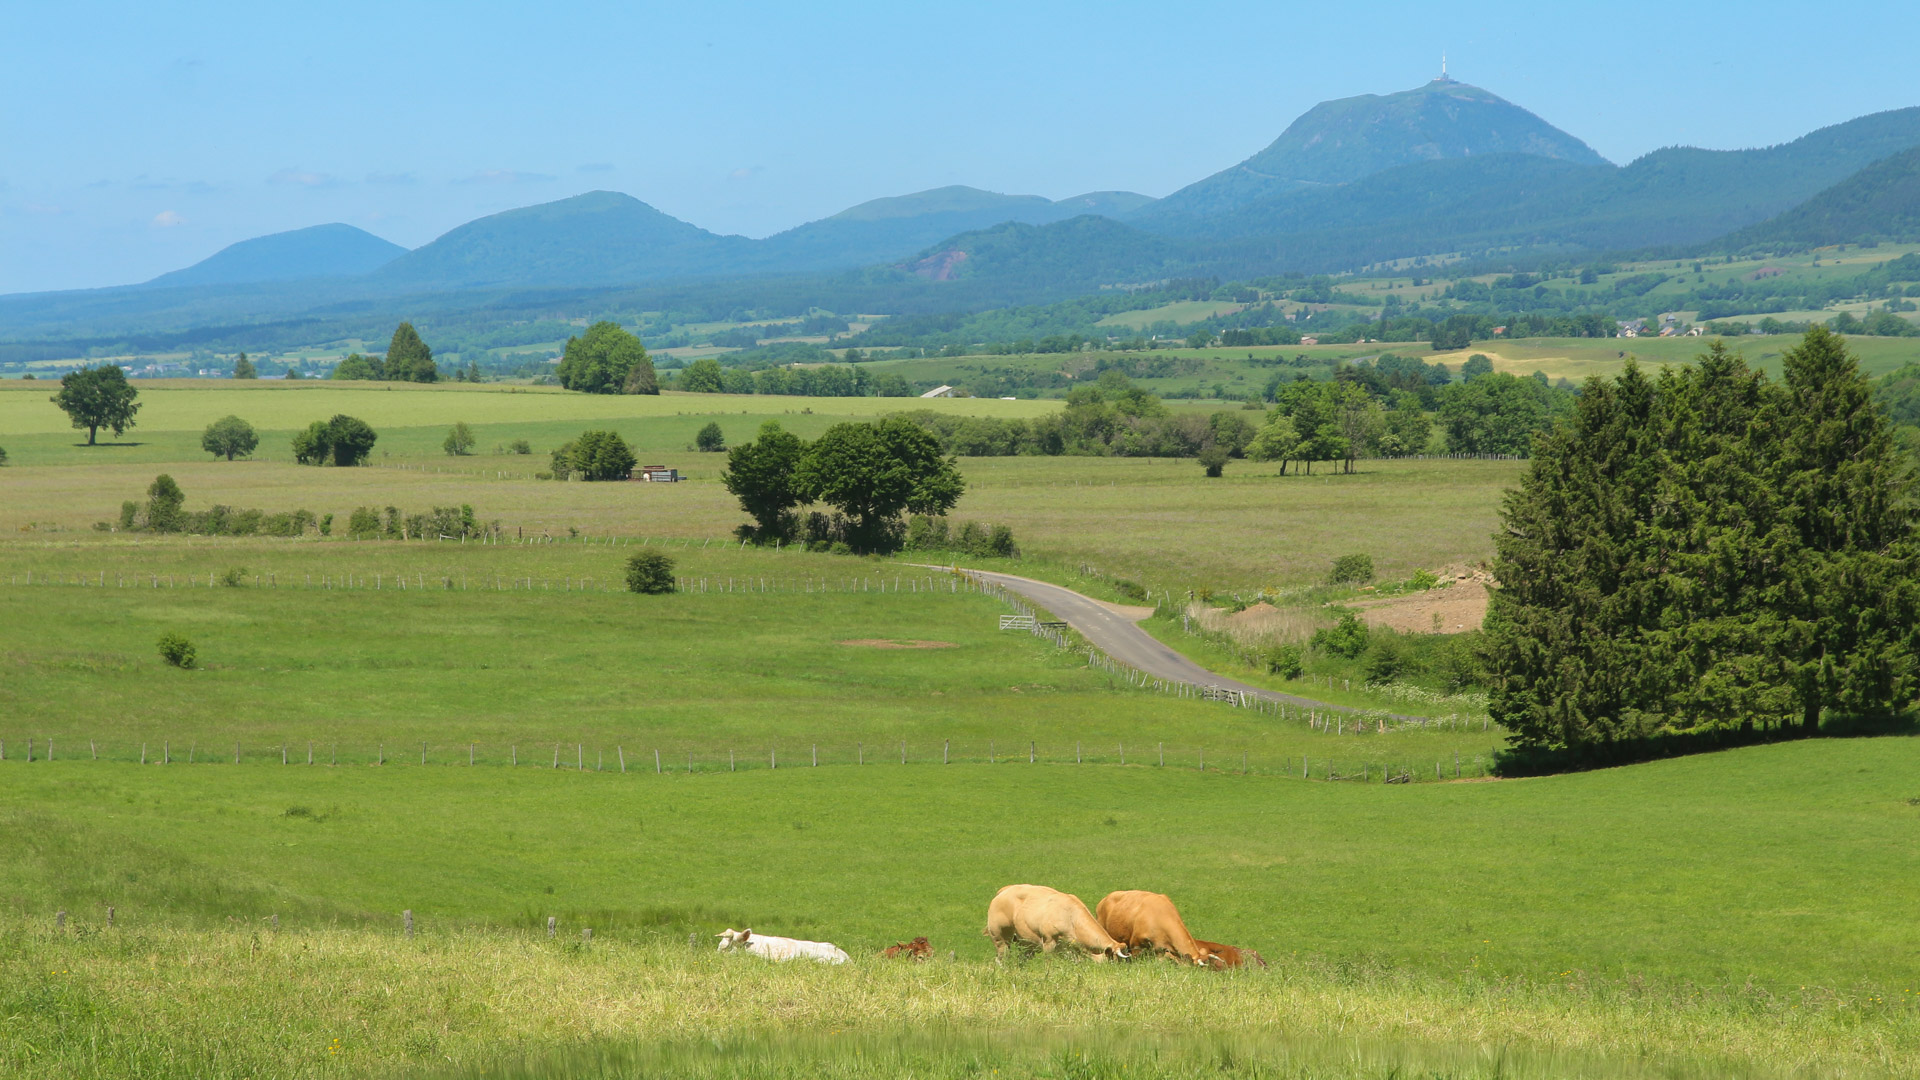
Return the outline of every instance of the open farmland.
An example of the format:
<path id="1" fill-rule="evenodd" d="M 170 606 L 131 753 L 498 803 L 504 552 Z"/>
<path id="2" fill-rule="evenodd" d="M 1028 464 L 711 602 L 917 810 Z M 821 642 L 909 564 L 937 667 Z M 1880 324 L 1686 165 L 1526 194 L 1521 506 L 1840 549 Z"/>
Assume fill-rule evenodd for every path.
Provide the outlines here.
<path id="1" fill-rule="evenodd" d="M 0 438 L 18 464 L 0 470 L 0 813 L 17 855 L 0 863 L 0 1075 L 66 1077 L 484 1075 L 980 1075 L 1185 1075 L 1198 1062 L 1231 1077 L 1283 1060 L 1300 1076 L 1919 1075 L 1920 1015 L 1904 883 L 1918 871 L 1914 738 L 1828 739 L 1540 780 L 1476 782 L 1505 733 L 1430 704 L 1448 722 L 1338 726 L 1139 690 L 1038 637 L 996 629 L 1004 605 L 907 556 L 885 559 L 742 548 L 727 539 L 742 515 L 716 479 L 722 459 L 684 448 L 710 418 L 737 441 L 770 415 L 811 437 L 835 421 L 920 403 L 869 399 L 608 398 L 453 387 L 427 389 L 160 387 L 125 444 L 82 449 L 40 392 L 2 407 L 45 411 Z M 1370 553 L 1381 580 L 1483 559 L 1514 461 L 1365 461 L 1356 475 L 1287 476 L 1241 461 L 1210 481 L 1187 459 L 963 458 L 969 489 L 954 516 L 1012 524 L 1024 556 L 994 565 L 1117 599 L 1121 580 L 1181 599 L 1190 590 L 1311 592 L 1339 554 Z M 1126 886 L 1169 892 L 1199 934 L 1263 951 L 1273 968 L 1223 975 L 1159 964 L 993 963 L 978 925 L 994 888 L 1024 879 L 1098 897 Z M 301 468 L 267 435 L 262 461 L 216 462 L 197 448 L 199 427 L 231 411 L 273 424 L 388 407 L 373 468 Z M 180 481 L 189 501 L 336 514 L 335 536 L 274 539 L 95 532 L 161 470 Z M 620 430 L 643 456 L 693 473 L 678 485 L 539 482 L 547 450 L 589 426 Z M 505 543 L 348 541 L 336 526 L 355 507 L 460 505 L 503 527 Z M 836 941 L 857 957 L 846 969 L 769 967 L 711 953 L 711 933 L 738 926 Z M 1268 677 L 1161 617 L 1152 632 L 1231 676 L 1363 708 L 1389 703 L 1368 690 Z M 623 560 L 641 549 L 667 551 L 694 589 L 652 598 L 620 590 Z M 437 445 L 456 418 L 474 425 L 481 448 L 528 437 L 535 454 L 446 457 Z M 934 963 L 882 966 L 874 950 L 925 933 Z M 199 668 L 167 668 L 154 649 L 163 631 L 193 640 Z M 1055 403 L 952 400 L 931 407 L 1028 416 Z M 1195 1025 L 1245 1039 L 1182 1041 Z"/>

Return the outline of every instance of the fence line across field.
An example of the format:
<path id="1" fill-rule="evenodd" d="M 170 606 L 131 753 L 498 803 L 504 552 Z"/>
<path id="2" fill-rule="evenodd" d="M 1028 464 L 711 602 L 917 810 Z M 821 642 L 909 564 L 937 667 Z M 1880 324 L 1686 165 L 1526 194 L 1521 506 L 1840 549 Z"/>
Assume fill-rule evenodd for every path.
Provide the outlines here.
<path id="1" fill-rule="evenodd" d="M 649 745 L 629 760 L 621 742 L 586 755 L 584 741 L 562 742 L 486 744 L 476 741 L 448 744 L 409 740 L 400 756 L 387 755 L 384 742 L 345 745 L 315 740 L 248 745 L 243 740 L 202 745 L 196 740 L 117 744 L 33 737 L 0 740 L 0 764 L 103 763 L 161 767 L 218 765 L 300 767 L 500 768 L 614 775 L 687 775 L 829 767 L 880 768 L 964 764 L 1182 769 L 1205 773 L 1393 784 L 1427 780 L 1475 779 L 1488 776 L 1498 748 L 1464 759 L 1459 752 L 1433 761 L 1429 778 L 1425 758 L 1408 754 L 1319 756 L 1263 755 L 1242 746 L 1216 746 L 1210 757 L 1206 745 L 1074 740 L 1053 744 L 1031 739 L 932 742 L 892 739 L 880 743 L 773 741 L 718 749 Z M 61 744 L 86 747 L 60 757 Z M 520 747 L 534 751 L 523 762 Z"/>

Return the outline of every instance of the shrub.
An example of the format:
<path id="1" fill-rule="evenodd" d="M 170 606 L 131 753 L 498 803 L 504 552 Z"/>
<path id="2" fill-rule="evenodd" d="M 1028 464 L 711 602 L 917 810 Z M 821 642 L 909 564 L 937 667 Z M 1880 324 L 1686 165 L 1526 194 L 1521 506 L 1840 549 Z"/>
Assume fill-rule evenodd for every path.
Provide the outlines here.
<path id="1" fill-rule="evenodd" d="M 1303 673 L 1303 655 L 1300 646 L 1296 644 L 1282 644 L 1269 647 L 1262 658 L 1268 672 L 1286 679 L 1298 679 Z"/>
<path id="2" fill-rule="evenodd" d="M 629 591 L 640 594 L 662 594 L 674 592 L 674 561 L 661 551 L 643 551 L 630 556 L 626 566 L 626 583 Z"/>
<path id="3" fill-rule="evenodd" d="M 1408 591 L 1422 591 L 1433 588 L 1438 582 L 1438 577 L 1433 572 L 1426 570 L 1418 570 L 1409 580 L 1406 585 Z"/>
<path id="4" fill-rule="evenodd" d="M 245 567 L 231 567 L 220 575 L 219 580 L 220 584 L 227 587 L 238 587 L 243 585 L 247 572 Z"/>
<path id="5" fill-rule="evenodd" d="M 1371 636 L 1371 642 L 1362 661 L 1362 673 L 1365 682 L 1369 684 L 1391 683 L 1409 668 L 1408 657 L 1396 635 L 1389 632 Z"/>
<path id="6" fill-rule="evenodd" d="M 319 521 L 318 528 L 320 534 L 324 536 L 330 535 L 333 520 L 335 515 L 329 513 L 322 516 Z"/>
<path id="7" fill-rule="evenodd" d="M 5 466 L 8 460 L 6 452 L 4 448 L 0 448 L 0 466 Z"/>
<path id="8" fill-rule="evenodd" d="M 450 456 L 465 456 L 471 454 L 476 440 L 471 428 L 464 422 L 457 422 L 450 431 L 443 443 L 443 451 Z"/>
<path id="9" fill-rule="evenodd" d="M 849 555 L 853 554 L 852 550 L 845 541 L 833 541 L 827 549 L 828 553 L 834 555 Z"/>
<path id="10" fill-rule="evenodd" d="M 528 455 L 532 452 L 529 440 L 523 438 L 514 440 L 508 445 L 509 451 L 514 454 L 519 455 Z"/>
<path id="11" fill-rule="evenodd" d="M 1215 478 L 1223 476 L 1223 470 L 1230 458 L 1229 451 L 1219 446 L 1207 446 L 1197 456 L 1198 463 L 1204 468 L 1206 477 Z"/>
<path id="12" fill-rule="evenodd" d="M 1337 657 L 1348 659 L 1356 658 L 1366 651 L 1369 643 L 1369 631 L 1356 615 L 1347 612 L 1335 626 L 1317 631 L 1310 641 L 1311 647 Z"/>
<path id="13" fill-rule="evenodd" d="M 146 511 L 146 528 L 156 532 L 179 532 L 184 526 L 184 515 L 181 509 L 185 500 L 184 492 L 168 474 L 159 474 L 149 487 Z"/>
<path id="14" fill-rule="evenodd" d="M 724 435 L 717 422 L 709 422 L 698 431 L 695 442 L 697 449 L 702 452 L 722 452 L 726 450 Z"/>
<path id="15" fill-rule="evenodd" d="M 379 513 L 370 507 L 362 506 L 356 508 L 350 516 L 347 528 L 348 535 L 355 539 L 376 538 L 383 533 Z"/>
<path id="16" fill-rule="evenodd" d="M 195 667 L 196 651 L 194 645 L 183 636 L 169 632 L 163 634 L 158 641 L 159 654 L 169 665 L 184 669 Z"/>
<path id="17" fill-rule="evenodd" d="M 904 547 L 908 550 L 958 553 L 978 557 L 1016 557 L 1018 552 L 1010 526 L 990 525 L 978 522 L 965 522 L 956 533 L 945 516 L 915 515 L 908 522 Z"/>
<path id="18" fill-rule="evenodd" d="M 1357 584 L 1369 581 L 1375 576 L 1370 555 L 1360 554 L 1351 554 L 1336 558 L 1328 579 L 1330 584 Z"/>

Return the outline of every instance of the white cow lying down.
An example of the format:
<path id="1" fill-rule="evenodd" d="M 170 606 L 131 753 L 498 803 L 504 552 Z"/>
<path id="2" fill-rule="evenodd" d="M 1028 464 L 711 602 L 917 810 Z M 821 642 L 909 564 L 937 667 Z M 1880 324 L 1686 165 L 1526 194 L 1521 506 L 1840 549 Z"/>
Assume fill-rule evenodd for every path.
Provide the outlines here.
<path id="1" fill-rule="evenodd" d="M 730 928 L 719 936 L 718 950 L 722 952 L 741 950 L 769 959 L 783 961 L 803 957 L 830 964 L 846 963 L 849 959 L 848 954 L 831 943 L 799 940 L 785 937 L 758 934 L 750 929 L 736 931 Z"/>

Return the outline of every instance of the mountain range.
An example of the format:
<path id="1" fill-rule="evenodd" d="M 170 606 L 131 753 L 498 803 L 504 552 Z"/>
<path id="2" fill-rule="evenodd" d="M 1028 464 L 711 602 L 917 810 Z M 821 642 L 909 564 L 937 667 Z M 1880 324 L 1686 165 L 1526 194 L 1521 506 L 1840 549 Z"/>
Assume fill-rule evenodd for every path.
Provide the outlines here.
<path id="1" fill-rule="evenodd" d="M 763 239 L 714 234 L 618 192 L 600 191 L 483 217 L 409 252 L 347 224 L 325 225 L 243 241 L 191 266 L 134 287 L 0 298 L 0 335 L 47 330 L 58 317 L 98 326 L 164 315 L 169 325 L 285 316 L 400 302 L 407 296 L 635 287 L 651 283 L 728 281 L 732 292 L 770 289 L 784 296 L 855 273 L 864 286 L 912 293 L 922 307 L 944 289 L 954 304 L 1039 301 L 1111 285 L 1182 276 L 1244 277 L 1290 271 L 1329 272 L 1392 260 L 1448 253 L 1502 253 L 1513 258 L 1580 257 L 1651 248 L 1816 244 L 1920 234 L 1914 208 L 1920 201 L 1920 107 L 1870 114 L 1774 147 L 1728 152 L 1673 146 L 1616 167 L 1574 136 L 1489 91 L 1443 78 L 1408 91 L 1325 102 L 1299 117 L 1262 151 L 1158 200 L 1130 192 L 1096 192 L 1059 201 L 955 186 L 868 202 Z"/>

